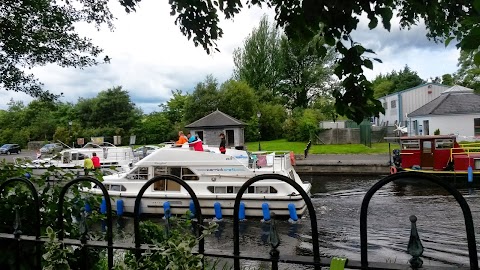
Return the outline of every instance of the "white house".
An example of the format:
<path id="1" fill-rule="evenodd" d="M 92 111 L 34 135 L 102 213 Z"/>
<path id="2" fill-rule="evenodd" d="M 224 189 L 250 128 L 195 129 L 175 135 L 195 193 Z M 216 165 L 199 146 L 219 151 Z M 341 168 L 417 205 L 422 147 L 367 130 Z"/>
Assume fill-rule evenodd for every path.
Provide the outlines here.
<path id="1" fill-rule="evenodd" d="M 407 127 L 409 122 L 406 116 L 429 102 L 440 96 L 441 93 L 449 88 L 449 86 L 433 83 L 427 83 L 382 97 L 378 99 L 382 104 L 385 110 L 385 114 L 380 114 L 376 122 L 377 125 L 393 126 L 396 124 Z"/>
<path id="2" fill-rule="evenodd" d="M 436 129 L 440 130 L 440 134 L 455 134 L 467 140 L 469 138 L 480 137 L 480 95 L 474 94 L 472 89 L 456 85 L 443 92 L 439 97 L 419 108 L 408 115 L 411 126 L 409 130 L 410 135 L 433 135 Z"/>

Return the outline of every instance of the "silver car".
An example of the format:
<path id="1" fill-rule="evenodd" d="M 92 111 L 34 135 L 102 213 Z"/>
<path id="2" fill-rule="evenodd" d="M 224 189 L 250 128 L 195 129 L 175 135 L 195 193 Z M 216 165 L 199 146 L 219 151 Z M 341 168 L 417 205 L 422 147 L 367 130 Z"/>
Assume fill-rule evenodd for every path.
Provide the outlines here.
<path id="1" fill-rule="evenodd" d="M 40 152 L 43 154 L 51 154 L 62 151 L 63 150 L 63 146 L 61 144 L 57 143 L 51 143 L 44 145 L 41 149 L 40 147 Z"/>
<path id="2" fill-rule="evenodd" d="M 161 148 L 158 146 L 150 145 L 146 145 L 144 146 L 139 147 L 134 150 L 134 156 L 137 157 L 142 158 L 154 152 L 156 150 Z"/>

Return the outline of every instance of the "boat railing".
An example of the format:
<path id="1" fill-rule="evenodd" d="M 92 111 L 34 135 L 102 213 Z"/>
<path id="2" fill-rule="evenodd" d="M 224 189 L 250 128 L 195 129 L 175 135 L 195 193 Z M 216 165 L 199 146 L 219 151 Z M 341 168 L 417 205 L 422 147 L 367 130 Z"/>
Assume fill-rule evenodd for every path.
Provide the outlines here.
<path id="1" fill-rule="evenodd" d="M 480 149 L 480 142 L 474 142 L 470 143 L 462 143 L 458 144 L 463 148 L 464 147 L 479 147 Z"/>
<path id="2" fill-rule="evenodd" d="M 467 157 L 470 157 L 470 154 L 474 153 L 475 154 L 479 154 L 480 152 L 480 146 L 476 146 L 478 147 L 463 147 L 451 148 L 450 151 L 450 159 L 452 162 L 454 155 L 467 155 Z"/>
<path id="3" fill-rule="evenodd" d="M 288 167 L 290 160 L 290 151 L 255 151 L 250 153 L 250 156 L 253 162 L 250 164 L 254 168 L 271 168 L 272 172 L 285 169 Z M 255 166 L 252 165 L 255 164 Z"/>

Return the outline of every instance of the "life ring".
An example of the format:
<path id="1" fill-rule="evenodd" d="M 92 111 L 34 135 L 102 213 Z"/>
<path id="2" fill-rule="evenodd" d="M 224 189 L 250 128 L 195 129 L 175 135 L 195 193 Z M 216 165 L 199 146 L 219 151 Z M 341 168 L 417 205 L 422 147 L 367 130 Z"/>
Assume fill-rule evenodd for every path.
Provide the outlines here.
<path id="1" fill-rule="evenodd" d="M 397 172 L 397 168 L 395 166 L 391 166 L 390 171 L 391 174 L 396 174 Z"/>

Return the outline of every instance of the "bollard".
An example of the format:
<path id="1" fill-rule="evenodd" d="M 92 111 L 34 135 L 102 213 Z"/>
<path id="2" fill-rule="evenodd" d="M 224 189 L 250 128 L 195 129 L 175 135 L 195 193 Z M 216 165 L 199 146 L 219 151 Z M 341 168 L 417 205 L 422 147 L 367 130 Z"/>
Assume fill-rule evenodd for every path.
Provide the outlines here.
<path id="1" fill-rule="evenodd" d="M 263 221 L 269 221 L 270 219 L 270 215 L 269 204 L 267 202 L 263 202 L 265 203 L 262 203 Z"/>
<path id="2" fill-rule="evenodd" d="M 214 205 L 215 214 L 215 218 L 218 220 L 222 220 L 222 215 L 221 204 L 219 202 L 215 202 Z"/>

